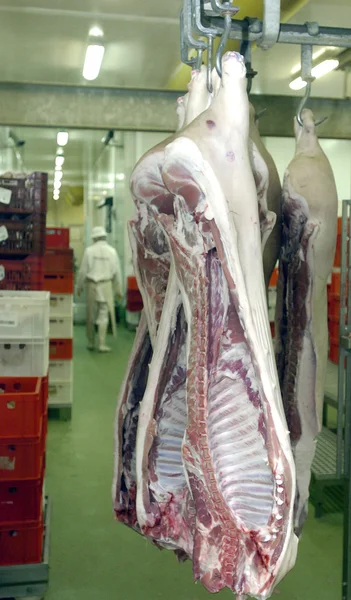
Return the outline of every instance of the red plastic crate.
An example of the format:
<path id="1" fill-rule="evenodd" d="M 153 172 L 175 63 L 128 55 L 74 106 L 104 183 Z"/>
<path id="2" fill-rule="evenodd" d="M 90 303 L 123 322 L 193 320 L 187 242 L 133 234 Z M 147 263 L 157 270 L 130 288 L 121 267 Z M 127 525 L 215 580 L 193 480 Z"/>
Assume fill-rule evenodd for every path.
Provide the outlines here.
<path id="1" fill-rule="evenodd" d="M 40 437 L 34 438 L 0 439 L 0 481 L 8 481 L 9 479 L 28 480 L 38 479 L 40 477 L 43 465 L 45 450 L 47 427 L 47 415 L 45 415 L 42 421 L 42 431 Z"/>
<path id="2" fill-rule="evenodd" d="M 44 266 L 45 272 L 53 273 L 60 272 L 73 272 L 73 249 L 69 248 L 59 248 L 55 249 L 47 249 L 44 258 Z"/>
<path id="3" fill-rule="evenodd" d="M 15 480 L 0 482 L 0 525 L 8 523 L 39 520 L 42 514 L 43 496 L 43 486 L 45 467 L 45 460 L 44 462 L 41 477 L 36 480 L 21 481 Z"/>
<path id="4" fill-rule="evenodd" d="M 44 528 L 43 520 L 39 519 L 38 521 L 34 521 L 18 523 L 9 523 L 0 527 L 0 565 L 10 565 L 40 563 L 42 559 Z"/>
<path id="5" fill-rule="evenodd" d="M 18 259 L 0 259 L 0 290 L 19 290 L 23 291 L 34 290 L 44 290 L 44 262 L 42 257 L 30 256 L 29 257 Z"/>
<path id="6" fill-rule="evenodd" d="M 127 292 L 127 301 L 134 302 L 142 302 L 142 298 L 141 294 L 139 290 L 132 290 L 128 289 Z"/>
<path id="7" fill-rule="evenodd" d="M 128 302 L 127 300 L 126 309 L 130 312 L 141 312 L 143 308 L 143 303 L 141 302 Z"/>
<path id="8" fill-rule="evenodd" d="M 338 340 L 336 340 L 330 339 L 329 352 L 329 360 L 334 363 L 338 364 L 339 360 L 339 344 Z"/>
<path id="9" fill-rule="evenodd" d="M 328 297 L 328 317 L 339 317 L 340 313 L 340 296 L 336 294 L 329 294 Z"/>
<path id="10" fill-rule="evenodd" d="M 336 317 L 329 317 L 328 320 L 328 326 L 329 334 L 332 339 L 337 340 L 339 337 L 339 318 L 338 316 Z"/>
<path id="11" fill-rule="evenodd" d="M 334 267 L 340 267 L 341 265 L 341 236 L 338 235 L 336 243 L 336 248 L 334 258 Z"/>
<path id="12" fill-rule="evenodd" d="M 49 360 L 72 360 L 73 356 L 73 339 L 50 339 L 49 346 Z"/>
<path id="13" fill-rule="evenodd" d="M 274 322 L 270 322 L 270 325 L 271 335 L 273 339 L 275 336 L 275 322 L 273 321 Z"/>
<path id="14" fill-rule="evenodd" d="M 127 288 L 128 292 L 130 290 L 138 291 L 138 286 L 137 281 L 135 276 L 128 276 L 127 279 Z"/>
<path id="15" fill-rule="evenodd" d="M 341 295 L 340 294 L 340 280 L 341 276 L 340 269 L 338 268 L 334 268 L 332 272 L 331 281 L 331 285 L 330 290 L 331 294 Z"/>
<path id="16" fill-rule="evenodd" d="M 52 272 L 45 272 L 44 277 L 44 286 L 45 290 L 49 291 L 53 294 L 73 294 L 74 290 L 74 278 L 73 273 L 65 272 L 58 273 Z"/>
<path id="17" fill-rule="evenodd" d="M 0 216 L 0 229 L 1 233 L 0 250 L 0 255 L 12 256 L 33 254 L 39 256 L 43 255 L 45 251 L 45 235 L 46 215 L 34 213 L 28 215 L 23 215 L 15 219 L 11 218 L 5 218 L 5 215 Z M 5 233 L 7 237 L 3 239 Z"/>
<path id="18" fill-rule="evenodd" d="M 68 228 L 46 228 L 46 248 L 69 248 L 70 237 L 70 233 Z"/>
<path id="19" fill-rule="evenodd" d="M 269 284 L 269 287 L 273 287 L 273 288 L 277 286 L 278 276 L 278 270 L 276 267 L 273 271 Z"/>
<path id="20" fill-rule="evenodd" d="M 6 438 L 34 438 L 40 435 L 42 424 L 42 417 L 46 409 L 48 389 L 47 378 L 41 378 L 19 377 L 13 378 L 0 376 L 0 437 L 3 441 Z"/>
<path id="21" fill-rule="evenodd" d="M 6 204 L 0 201 L 0 213 L 23 214 L 27 214 L 33 212 L 46 214 L 47 208 L 47 193 L 48 177 L 47 173 L 35 172 L 24 178 L 0 178 L 0 188 L 5 188 L 11 191 L 10 203 Z"/>

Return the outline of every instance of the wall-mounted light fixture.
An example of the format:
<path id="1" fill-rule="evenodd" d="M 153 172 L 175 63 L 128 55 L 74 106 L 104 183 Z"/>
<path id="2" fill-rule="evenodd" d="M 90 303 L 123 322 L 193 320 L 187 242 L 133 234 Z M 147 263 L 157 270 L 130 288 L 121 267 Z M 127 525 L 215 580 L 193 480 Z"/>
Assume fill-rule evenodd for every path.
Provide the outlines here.
<path id="1" fill-rule="evenodd" d="M 83 76 L 86 80 L 91 81 L 95 80 L 99 75 L 104 55 L 105 49 L 103 42 L 103 32 L 100 28 L 95 26 L 90 29 L 89 34 L 89 41 L 88 46 L 86 52 L 85 60 L 83 70 Z"/>

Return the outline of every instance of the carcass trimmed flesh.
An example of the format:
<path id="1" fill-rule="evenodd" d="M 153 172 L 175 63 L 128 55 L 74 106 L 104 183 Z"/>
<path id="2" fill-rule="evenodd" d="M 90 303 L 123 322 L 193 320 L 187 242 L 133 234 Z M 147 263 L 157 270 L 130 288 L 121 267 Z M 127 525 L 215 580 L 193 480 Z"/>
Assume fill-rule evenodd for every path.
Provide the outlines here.
<path id="1" fill-rule="evenodd" d="M 262 258 L 262 249 L 274 216 L 268 215 L 269 226 L 261 228 L 257 199 L 268 214 L 265 196 L 268 185 L 267 168 L 262 158 L 256 171 L 263 174 L 256 189 L 249 156 L 249 107 L 246 91 L 245 67 L 239 54 L 229 53 L 223 57 L 223 78 L 214 83 L 214 97 L 211 105 L 173 137 L 149 152 L 138 164 L 132 178 L 132 192 L 137 201 L 140 248 L 145 243 L 145 256 L 150 246 L 156 260 L 171 253 L 167 289 L 161 285 L 164 300 L 158 304 L 161 294 L 145 310 L 148 324 L 144 332 L 139 329 L 133 354 L 141 354 L 140 341 L 150 329 L 153 354 L 147 381 L 140 384 L 129 363 L 129 384 L 125 383 L 117 412 L 116 461 L 114 496 L 117 518 L 121 517 L 120 507 L 124 492 L 129 503 L 137 494 L 135 527 L 161 546 L 172 548 L 193 559 L 194 575 L 213 593 L 227 586 L 239 595 L 267 598 L 276 584 L 294 564 L 297 541 L 292 530 L 292 515 L 295 492 L 295 472 L 280 394 L 268 319 Z M 143 254 L 135 244 L 140 285 L 146 299 L 151 295 L 150 272 L 143 264 Z M 154 254 L 154 245 L 143 236 L 150 222 L 158 240 L 168 240 L 161 253 Z M 136 439 L 127 426 L 132 420 L 128 414 L 133 410 L 137 417 L 137 447 L 128 448 L 128 441 Z M 144 395 L 136 411 L 133 388 L 135 382 Z M 128 463 L 119 457 L 127 448 L 132 458 Z"/>
<path id="2" fill-rule="evenodd" d="M 295 511 L 295 529 L 299 534 L 306 516 L 311 467 L 315 450 L 315 438 L 321 427 L 325 377 L 328 348 L 327 307 L 327 280 L 332 268 L 335 250 L 337 225 L 337 192 L 331 166 L 318 141 L 312 111 L 305 109 L 302 114 L 303 128 L 295 120 L 296 152 L 284 176 L 282 216 L 283 226 L 277 296 L 276 319 L 276 356 L 282 394 L 296 466 L 297 480 L 297 489 Z"/>

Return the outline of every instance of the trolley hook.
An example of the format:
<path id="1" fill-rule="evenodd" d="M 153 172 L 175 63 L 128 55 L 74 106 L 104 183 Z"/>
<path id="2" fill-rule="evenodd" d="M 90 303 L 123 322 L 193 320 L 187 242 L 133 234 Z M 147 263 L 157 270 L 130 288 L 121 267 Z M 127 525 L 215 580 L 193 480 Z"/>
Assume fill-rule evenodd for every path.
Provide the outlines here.
<path id="1" fill-rule="evenodd" d="M 224 15 L 224 30 L 222 35 L 217 49 L 215 62 L 216 70 L 220 78 L 222 75 L 222 57 L 224 53 L 225 47 L 229 38 L 230 33 L 231 29 L 231 13 L 227 11 Z"/>

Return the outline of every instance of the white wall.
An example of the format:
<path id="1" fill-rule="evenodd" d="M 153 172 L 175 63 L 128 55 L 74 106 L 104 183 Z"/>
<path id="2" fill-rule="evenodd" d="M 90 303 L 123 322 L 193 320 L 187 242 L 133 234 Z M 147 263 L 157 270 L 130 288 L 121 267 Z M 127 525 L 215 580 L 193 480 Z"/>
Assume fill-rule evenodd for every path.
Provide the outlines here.
<path id="1" fill-rule="evenodd" d="M 333 170 L 338 193 L 339 205 L 339 215 L 341 215 L 341 204 L 343 199 L 351 199 L 351 140 L 344 140 L 322 139 L 320 143 L 330 162 Z M 294 138 L 267 137 L 262 139 L 266 147 L 271 154 L 275 162 L 281 181 L 283 180 L 284 172 L 295 153 L 295 142 Z"/>

